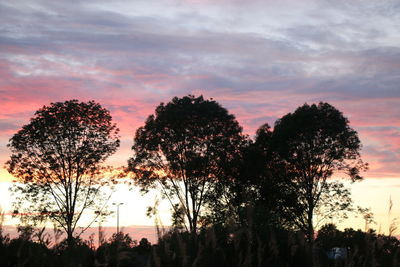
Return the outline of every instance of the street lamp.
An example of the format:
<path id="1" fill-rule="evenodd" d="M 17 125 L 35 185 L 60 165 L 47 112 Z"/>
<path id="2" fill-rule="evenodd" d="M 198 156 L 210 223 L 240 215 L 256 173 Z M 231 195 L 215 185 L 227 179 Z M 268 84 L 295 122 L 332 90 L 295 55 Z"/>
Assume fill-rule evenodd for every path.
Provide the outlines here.
<path id="1" fill-rule="evenodd" d="M 125 204 L 123 203 L 113 203 L 111 204 L 116 205 L 117 209 L 117 234 L 119 234 L 119 206 Z"/>

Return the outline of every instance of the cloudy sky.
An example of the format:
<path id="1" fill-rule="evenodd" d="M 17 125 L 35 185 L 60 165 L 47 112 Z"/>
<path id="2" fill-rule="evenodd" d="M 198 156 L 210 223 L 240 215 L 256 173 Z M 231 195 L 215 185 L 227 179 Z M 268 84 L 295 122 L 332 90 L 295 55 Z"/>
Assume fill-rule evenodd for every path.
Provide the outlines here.
<path id="1" fill-rule="evenodd" d="M 326 101 L 338 108 L 349 118 L 351 126 L 357 130 L 363 144 L 362 156 L 371 166 L 366 175 L 365 187 L 354 198 L 362 199 L 362 194 L 371 195 L 392 188 L 400 187 L 400 2 L 396 0 L 338 0 L 334 1 L 322 0 L 282 1 L 262 0 L 203 0 L 65 1 L 0 1 L 0 166 L 9 158 L 8 140 L 21 126 L 27 123 L 37 109 L 52 102 L 74 99 L 97 101 L 110 110 L 121 131 L 122 147 L 108 162 L 115 165 L 123 165 L 131 154 L 133 134 L 160 102 L 168 102 L 172 97 L 193 94 L 215 99 L 235 115 L 247 134 L 252 135 L 259 126 L 266 122 L 273 125 L 274 121 L 302 104 Z M 384 202 L 375 207 L 375 213 L 386 213 L 388 195 Z M 11 179 L 5 170 L 0 169 L 0 180 L 7 182 Z M 373 186 L 379 180 L 379 187 Z"/>

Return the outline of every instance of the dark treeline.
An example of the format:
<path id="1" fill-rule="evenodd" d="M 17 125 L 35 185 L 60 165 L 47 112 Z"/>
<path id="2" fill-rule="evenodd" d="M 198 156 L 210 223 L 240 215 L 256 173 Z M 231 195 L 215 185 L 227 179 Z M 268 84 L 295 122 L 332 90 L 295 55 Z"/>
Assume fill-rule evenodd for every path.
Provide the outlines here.
<path id="1" fill-rule="evenodd" d="M 353 206 L 349 189 L 334 177 L 348 178 L 355 182 L 362 180 L 361 173 L 368 168 L 360 157 L 361 143 L 355 130 L 350 127 L 348 119 L 339 111 L 328 103 L 306 104 L 277 120 L 272 128 L 267 124 L 261 125 L 253 138 L 245 135 L 235 117 L 215 101 L 189 95 L 181 98 L 174 97 L 168 104 L 161 103 L 134 135 L 133 155 L 128 161 L 128 167 L 122 171 L 103 166 L 103 162 L 119 147 L 118 129 L 112 121 L 110 113 L 93 101 L 85 103 L 76 100 L 54 103 L 37 111 L 31 121 L 10 139 L 11 158 L 5 165 L 18 181 L 12 189 L 17 197 L 14 205 L 16 216 L 20 215 L 23 223 L 29 224 L 50 220 L 68 235 L 66 240 L 51 248 L 22 237 L 10 240 L 2 236 L 2 254 L 11 256 L 10 249 L 16 241 L 27 257 L 37 250 L 46 264 L 64 266 L 374 266 L 397 266 L 399 243 L 396 238 L 349 229 L 342 232 L 329 222 L 344 220 L 351 212 L 361 212 L 367 224 L 372 219 L 368 209 Z M 172 228 L 167 232 L 160 232 L 158 244 L 151 246 L 144 238 L 138 245 L 121 232 L 95 250 L 87 241 L 80 240 L 76 228 L 81 215 L 93 211 L 94 220 L 100 221 L 108 215 L 107 202 L 108 196 L 101 192 L 102 187 L 118 183 L 120 177 L 128 177 L 146 193 L 151 189 L 159 189 L 160 196 L 171 204 Z M 148 208 L 148 216 L 158 217 L 157 204 Z M 12 259 L 8 266 L 17 266 Z M 341 252 L 335 256 L 334 248 Z"/>
<path id="2" fill-rule="evenodd" d="M 18 227 L 19 237 L 10 240 L 7 236 L 1 235 L 0 253 L 1 261 L 1 266 L 38 266 L 36 267 L 57 266 L 147 266 L 150 258 L 152 247 L 146 238 L 142 238 L 139 242 L 132 240 L 130 236 L 122 233 L 114 234 L 107 240 L 103 240 L 101 245 L 96 248 L 92 239 L 87 240 L 83 240 L 77 237 L 72 240 L 66 239 L 57 243 L 51 242 L 51 238 L 45 234 L 38 236 L 34 228 L 30 227 Z"/>
<path id="3" fill-rule="evenodd" d="M 25 230 L 20 231 L 20 237 L 11 240 L 6 236 L 1 236 L 0 248 L 1 266 L 20 266 L 43 267 L 78 266 L 84 267 L 99 266 L 115 267 L 120 266 L 128 267 L 163 266 L 173 267 L 186 266 L 213 266 L 217 267 L 240 266 L 368 266 L 399 266 L 399 249 L 400 243 L 397 238 L 377 234 L 373 231 L 364 232 L 360 230 L 347 229 L 340 231 L 331 223 L 321 228 L 315 241 L 313 250 L 309 251 L 309 245 L 303 233 L 280 229 L 266 228 L 259 230 L 252 227 L 243 227 L 239 229 L 231 229 L 220 226 L 214 226 L 200 229 L 195 238 L 187 231 L 170 231 L 160 236 L 158 244 L 151 244 L 144 238 L 137 242 L 124 233 L 115 234 L 96 249 L 93 245 L 93 240 L 82 240 L 75 237 L 71 243 L 66 239 L 52 246 L 45 242 L 40 241 Z M 346 254 L 337 254 L 336 258 L 328 255 L 333 247 L 345 248 Z"/>

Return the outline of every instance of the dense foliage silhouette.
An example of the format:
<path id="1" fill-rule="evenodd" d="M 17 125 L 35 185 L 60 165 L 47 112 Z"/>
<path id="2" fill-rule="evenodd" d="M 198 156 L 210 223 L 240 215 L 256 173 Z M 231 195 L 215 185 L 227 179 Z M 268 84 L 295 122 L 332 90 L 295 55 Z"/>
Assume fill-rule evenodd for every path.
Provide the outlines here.
<path id="1" fill-rule="evenodd" d="M 336 192 L 339 199 L 345 192 L 341 186 L 328 183 L 328 179 L 335 174 L 343 174 L 350 177 L 352 181 L 361 180 L 360 172 L 366 169 L 366 165 L 361 159 L 360 154 L 361 144 L 356 131 L 349 126 L 349 122 L 340 111 L 327 103 L 322 103 L 310 105 L 306 104 L 296 109 L 294 113 L 289 113 L 277 121 L 272 134 L 271 143 L 272 150 L 277 152 L 284 164 L 290 183 L 297 195 L 296 200 L 297 204 L 294 209 L 289 208 L 285 213 L 295 225 L 307 235 L 308 239 L 312 241 L 314 234 L 314 216 L 319 204 L 325 198 L 333 198 L 328 192 Z M 333 209 L 345 210 L 348 205 L 340 206 L 347 199 L 341 199 Z"/>
<path id="2" fill-rule="evenodd" d="M 139 128 L 136 133 L 133 146 L 134 156 L 129 161 L 129 169 L 135 173 L 135 181 L 144 191 L 150 187 L 159 186 L 162 196 L 169 200 L 174 211 L 175 221 L 183 225 L 191 232 L 196 232 L 202 212 L 210 195 L 214 193 L 213 187 L 224 180 L 229 180 L 231 171 L 235 167 L 232 163 L 245 142 L 245 138 L 242 134 L 242 130 L 234 116 L 216 102 L 212 100 L 205 100 L 201 97 L 187 96 L 182 98 L 173 98 L 171 102 L 165 104 L 161 103 L 156 109 L 155 114 L 148 117 L 144 126 Z"/>
<path id="3" fill-rule="evenodd" d="M 127 174 L 133 174 L 132 180 L 144 193 L 155 187 L 171 205 L 173 226 L 169 231 L 159 231 L 158 243 L 152 245 L 144 237 L 139 243 L 123 232 L 116 233 L 106 241 L 99 237 L 99 246 L 95 248 L 93 236 L 88 240 L 81 240 L 76 232 L 77 223 L 85 210 L 91 208 L 97 211 L 95 216 L 107 216 L 102 186 L 116 182 L 112 175 L 103 180 L 108 169 L 101 164 L 119 147 L 118 130 L 108 111 L 93 101 L 83 103 L 76 100 L 53 103 L 38 110 L 30 121 L 10 139 L 11 158 L 6 164 L 8 171 L 18 179 L 12 190 L 16 193 L 15 213 L 29 218 L 18 227 L 19 238 L 11 239 L 0 230 L 0 255 L 5 266 L 231 266 L 398 266 L 400 242 L 392 236 L 377 235 L 372 229 L 367 232 L 350 229 L 338 230 L 334 224 L 323 225 L 317 234 L 315 230 L 319 223 L 345 218 L 353 209 L 350 191 L 339 181 L 331 180 L 332 176 L 343 175 L 354 181 L 362 179 L 361 173 L 368 167 L 360 158 L 361 143 L 355 130 L 350 127 L 348 119 L 336 108 L 327 103 L 306 104 L 276 121 L 273 130 L 267 123 L 260 126 L 253 140 L 242 133 L 242 128 L 232 114 L 215 101 L 189 95 L 181 98 L 175 97 L 168 104 L 161 103 L 136 132 L 133 148 L 134 155 L 128 162 Z M 64 241 L 53 240 L 42 230 L 23 223 L 51 219 L 68 234 Z M 367 223 L 373 219 L 369 210 L 360 208 Z M 157 206 L 147 212 L 156 215 Z M 335 251 L 346 252 L 338 258 Z"/>
<path id="4" fill-rule="evenodd" d="M 10 140 L 8 146 L 11 150 L 11 158 L 6 164 L 7 169 L 17 180 L 13 188 L 16 198 L 14 205 L 17 214 L 22 214 L 29 219 L 38 220 L 50 219 L 65 231 L 69 241 L 73 242 L 73 235 L 79 220 L 86 209 L 91 208 L 99 211 L 96 216 L 101 215 L 104 210 L 105 198 L 101 190 L 102 185 L 110 181 L 102 179 L 105 169 L 101 165 L 106 159 L 116 151 L 119 146 L 118 129 L 112 121 L 109 111 L 93 101 L 83 102 L 76 100 L 52 103 L 38 110 L 28 124 L 23 126 Z"/>
<path id="5" fill-rule="evenodd" d="M 35 242 L 31 239 L 18 238 L 12 239 L 0 234 L 0 250 L 1 266 L 21 266 L 42 267 L 80 266 L 113 267 L 121 266 L 142 267 L 180 267 L 189 266 L 206 267 L 244 266 L 248 267 L 265 266 L 286 266 L 290 267 L 309 266 L 348 267 L 353 266 L 399 266 L 400 258 L 400 243 L 397 238 L 377 234 L 373 231 L 365 232 L 349 228 L 342 231 L 338 230 L 335 225 L 331 224 L 322 227 L 319 231 L 312 251 L 309 250 L 309 245 L 303 233 L 288 230 L 268 228 L 258 229 L 250 227 L 244 227 L 234 230 L 219 226 L 215 226 L 200 230 L 194 239 L 192 233 L 184 231 L 170 231 L 159 237 L 159 242 L 155 245 L 150 244 L 145 238 L 138 243 L 131 239 L 129 235 L 121 233 L 115 234 L 107 241 L 97 248 L 90 246 L 88 242 L 77 238 L 73 240 L 72 246 L 67 245 L 67 239 L 53 246 L 46 246 Z M 346 250 L 346 257 L 336 259 L 331 257 L 330 250 L 337 247 Z"/>

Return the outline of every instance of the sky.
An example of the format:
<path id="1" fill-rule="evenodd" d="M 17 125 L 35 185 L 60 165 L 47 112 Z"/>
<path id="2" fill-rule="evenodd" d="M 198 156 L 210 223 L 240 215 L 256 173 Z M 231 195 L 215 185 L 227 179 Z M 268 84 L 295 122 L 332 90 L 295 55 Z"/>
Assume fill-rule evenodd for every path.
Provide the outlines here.
<path id="1" fill-rule="evenodd" d="M 125 165 L 132 153 L 131 148 L 135 130 L 140 127 L 160 102 L 168 102 L 175 96 L 181 97 L 190 94 L 214 99 L 234 114 L 246 133 L 253 137 L 257 128 L 265 123 L 274 124 L 275 120 L 294 110 L 305 103 L 328 102 L 344 113 L 359 136 L 363 145 L 362 158 L 371 166 L 362 183 L 348 185 L 352 188 L 354 199 L 359 205 L 372 208 L 379 225 L 387 222 L 388 202 L 390 195 L 400 217 L 400 89 L 400 2 L 396 0 L 335 0 L 272 1 L 268 0 L 174 0 L 96 1 L 58 0 L 18 1 L 0 1 L 0 157 L 1 205 L 7 210 L 12 199 L 7 195 L 7 188 L 12 178 L 3 167 L 10 155 L 7 143 L 11 136 L 29 121 L 37 109 L 52 102 L 78 99 L 82 101 L 95 100 L 110 111 L 121 132 L 121 148 L 106 162 L 115 166 Z M 137 224 L 150 225 L 153 221 L 143 218 L 146 204 L 156 196 L 141 197 L 137 190 L 117 194 L 124 201 L 134 200 L 135 206 L 124 205 L 125 214 L 136 208 L 142 215 L 122 217 L 125 225 Z"/>

